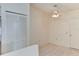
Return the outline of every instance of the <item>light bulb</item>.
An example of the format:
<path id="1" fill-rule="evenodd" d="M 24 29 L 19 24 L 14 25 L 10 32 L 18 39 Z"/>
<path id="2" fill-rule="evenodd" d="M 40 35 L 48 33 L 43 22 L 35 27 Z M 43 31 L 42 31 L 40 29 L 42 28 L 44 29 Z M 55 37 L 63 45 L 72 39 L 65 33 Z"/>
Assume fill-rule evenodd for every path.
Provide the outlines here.
<path id="1" fill-rule="evenodd" d="M 52 17 L 55 18 L 59 17 L 59 14 L 53 14 Z"/>

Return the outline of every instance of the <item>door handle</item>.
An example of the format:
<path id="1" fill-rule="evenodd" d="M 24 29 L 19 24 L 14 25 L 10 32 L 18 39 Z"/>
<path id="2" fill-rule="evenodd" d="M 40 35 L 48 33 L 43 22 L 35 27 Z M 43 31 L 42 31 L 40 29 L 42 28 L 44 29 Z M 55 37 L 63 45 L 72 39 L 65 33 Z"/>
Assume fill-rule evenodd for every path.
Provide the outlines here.
<path id="1" fill-rule="evenodd" d="M 73 34 L 68 35 L 71 37 L 72 35 Z"/>
<path id="2" fill-rule="evenodd" d="M 65 32 L 65 34 L 68 34 L 68 32 Z"/>

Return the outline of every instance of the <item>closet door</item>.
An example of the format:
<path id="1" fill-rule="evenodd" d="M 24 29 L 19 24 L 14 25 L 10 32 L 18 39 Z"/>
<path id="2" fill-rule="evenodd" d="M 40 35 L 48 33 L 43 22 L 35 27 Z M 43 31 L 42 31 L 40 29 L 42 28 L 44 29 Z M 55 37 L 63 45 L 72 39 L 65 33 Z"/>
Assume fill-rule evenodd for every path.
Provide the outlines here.
<path id="1" fill-rule="evenodd" d="M 5 48 L 5 52 L 9 52 L 12 51 L 23 48 L 26 46 L 26 16 L 12 13 L 6 12 L 5 11 L 6 15 L 6 19 L 5 24 L 6 22 L 5 27 L 6 27 L 5 30 L 5 34 L 6 32 L 5 37 L 5 44 L 4 42 L 5 45 L 4 50 Z"/>
<path id="2" fill-rule="evenodd" d="M 76 48 L 79 49 L 79 17 L 77 17 L 73 18 L 70 22 L 70 27 L 71 31 L 70 35 L 71 41 L 71 46 L 72 48 Z"/>
<path id="3" fill-rule="evenodd" d="M 16 24 L 16 20 L 18 20 L 18 18 L 16 14 L 12 14 L 12 13 L 5 12 L 6 19 L 5 24 L 6 22 L 5 27 L 6 27 L 5 30 L 6 34 L 5 35 L 5 44 L 6 46 L 5 47 L 6 51 L 4 52 L 9 52 L 14 50 L 14 43 L 16 39 L 16 27 L 17 29 Z"/>
<path id="4" fill-rule="evenodd" d="M 60 21 L 56 24 L 59 24 L 55 27 L 57 27 L 56 30 L 57 30 L 56 33 L 56 38 L 57 42 L 55 42 L 59 45 L 67 47 L 70 47 L 70 43 L 69 32 L 69 25 L 67 21 Z"/>
<path id="5" fill-rule="evenodd" d="M 14 49 L 17 50 L 15 49 L 20 49 L 25 47 L 26 45 L 26 16 L 22 15 L 17 15 L 18 19 L 16 21 L 16 37 Z"/>

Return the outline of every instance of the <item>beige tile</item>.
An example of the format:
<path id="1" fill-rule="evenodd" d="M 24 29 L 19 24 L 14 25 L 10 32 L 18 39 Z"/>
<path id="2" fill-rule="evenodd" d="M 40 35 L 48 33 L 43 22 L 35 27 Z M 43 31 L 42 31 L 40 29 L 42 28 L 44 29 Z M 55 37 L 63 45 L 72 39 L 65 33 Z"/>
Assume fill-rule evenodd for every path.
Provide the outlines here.
<path id="1" fill-rule="evenodd" d="M 53 44 L 47 44 L 45 45 L 40 47 L 40 56 L 79 56 L 79 49 L 75 49 L 64 47 Z"/>

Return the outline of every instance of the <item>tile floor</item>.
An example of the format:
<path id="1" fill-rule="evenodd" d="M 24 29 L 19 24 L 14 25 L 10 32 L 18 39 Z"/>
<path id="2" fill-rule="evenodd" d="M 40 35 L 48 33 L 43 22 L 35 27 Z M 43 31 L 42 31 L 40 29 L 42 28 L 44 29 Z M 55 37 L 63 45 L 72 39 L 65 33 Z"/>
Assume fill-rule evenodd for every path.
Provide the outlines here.
<path id="1" fill-rule="evenodd" d="M 76 49 L 64 47 L 53 44 L 47 44 L 45 45 L 40 47 L 40 56 L 79 56 L 79 49 Z"/>

